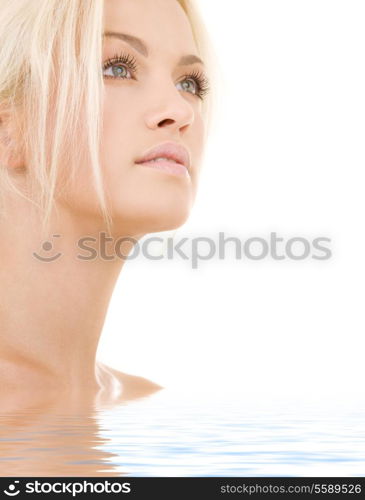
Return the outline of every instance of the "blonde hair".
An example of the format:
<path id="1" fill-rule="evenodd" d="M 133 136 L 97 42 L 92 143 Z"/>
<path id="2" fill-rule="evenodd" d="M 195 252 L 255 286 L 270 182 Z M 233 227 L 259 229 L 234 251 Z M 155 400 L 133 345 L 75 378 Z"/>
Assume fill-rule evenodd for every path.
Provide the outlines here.
<path id="1" fill-rule="evenodd" d="M 57 191 L 61 163 L 67 166 L 64 182 L 71 182 L 81 160 L 81 144 L 85 141 L 88 160 L 92 169 L 96 193 L 100 204 L 100 210 L 109 228 L 112 221 L 108 211 L 99 159 L 102 108 L 103 78 L 101 69 L 103 22 L 103 0 L 2 0 L 0 11 L 0 108 L 17 121 L 27 163 L 26 167 L 29 173 L 30 187 L 27 198 L 41 210 L 44 229 L 48 223 Z M 209 41 L 198 12 L 192 0 L 177 0 L 189 18 L 198 50 L 205 59 L 209 59 Z M 12 180 L 6 165 L 0 165 L 0 196 L 6 188 L 16 191 L 23 196 Z M 208 97 L 202 106 L 208 122 L 210 113 Z M 4 212 L 5 207 L 2 203 L 0 211 Z"/>

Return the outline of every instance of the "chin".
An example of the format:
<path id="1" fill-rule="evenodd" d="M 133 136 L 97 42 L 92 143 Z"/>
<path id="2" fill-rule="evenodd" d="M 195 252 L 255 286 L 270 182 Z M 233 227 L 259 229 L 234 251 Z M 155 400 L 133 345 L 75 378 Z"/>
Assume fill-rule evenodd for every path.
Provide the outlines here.
<path id="1" fill-rule="evenodd" d="M 175 203 L 167 207 L 162 205 L 146 207 L 137 211 L 135 209 L 128 215 L 125 210 L 115 213 L 113 217 L 113 224 L 115 232 L 120 236 L 127 234 L 132 235 L 145 234 L 173 230 L 182 226 L 189 218 L 191 210 L 191 204 L 185 204 L 183 205 Z"/>
<path id="2" fill-rule="evenodd" d="M 145 234 L 153 232 L 167 231 L 175 229 L 183 225 L 189 218 L 195 197 L 195 190 L 191 184 L 187 185 L 179 184 L 163 186 L 163 190 L 157 183 L 146 185 L 140 183 L 139 189 L 134 185 L 128 185 L 128 191 L 124 185 L 123 192 L 121 188 L 119 197 L 114 199 L 112 214 L 115 229 L 120 233 L 137 234 Z"/>
<path id="3" fill-rule="evenodd" d="M 180 212 L 175 214 L 170 214 L 162 219 L 157 219 L 153 221 L 149 221 L 149 229 L 150 230 L 146 231 L 150 233 L 155 232 L 167 231 L 179 228 L 187 221 L 189 217 L 189 213 L 184 213 Z"/>

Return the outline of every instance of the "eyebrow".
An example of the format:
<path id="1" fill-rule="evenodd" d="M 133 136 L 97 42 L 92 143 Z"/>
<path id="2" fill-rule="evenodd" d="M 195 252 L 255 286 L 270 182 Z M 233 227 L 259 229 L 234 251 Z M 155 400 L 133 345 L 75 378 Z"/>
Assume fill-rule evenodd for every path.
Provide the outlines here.
<path id="1" fill-rule="evenodd" d="M 134 36 L 127 34 L 116 32 L 112 32 L 108 31 L 108 32 L 103 33 L 103 38 L 116 38 L 126 42 L 130 45 L 141 54 L 145 57 L 148 57 L 148 50 L 146 44 L 140 39 Z M 178 62 L 178 66 L 187 65 L 198 63 L 204 65 L 204 62 L 197 55 L 192 54 L 182 56 Z"/>

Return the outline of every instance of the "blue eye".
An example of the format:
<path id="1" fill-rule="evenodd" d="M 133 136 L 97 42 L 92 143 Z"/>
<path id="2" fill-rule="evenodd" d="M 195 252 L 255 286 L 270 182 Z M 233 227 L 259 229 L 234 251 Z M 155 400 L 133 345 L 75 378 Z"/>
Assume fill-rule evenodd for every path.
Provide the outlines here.
<path id="1" fill-rule="evenodd" d="M 194 85 L 190 85 L 190 89 L 192 89 L 192 93 L 194 94 L 197 93 L 197 84 L 194 80 L 190 79 L 186 79 L 181 82 L 178 83 L 183 86 L 183 90 L 189 92 L 190 92 L 189 87 L 189 82 L 190 84 L 192 83 Z"/>
<path id="2" fill-rule="evenodd" d="M 107 71 L 107 70 L 111 69 L 113 75 L 109 75 L 103 74 L 107 78 L 118 78 L 125 79 L 127 78 L 128 70 L 133 71 L 131 72 L 136 72 L 138 68 L 136 61 L 134 58 L 128 55 L 115 55 L 114 57 L 107 60 L 103 65 L 103 72 Z"/>
<path id="3" fill-rule="evenodd" d="M 110 75 L 104 74 L 104 76 L 112 76 L 118 78 L 118 77 L 125 78 L 127 77 L 126 73 L 127 73 L 126 67 L 115 64 L 106 69 L 109 70 L 109 69 L 112 71 L 113 75 Z"/>
<path id="4" fill-rule="evenodd" d="M 208 94 L 210 89 L 209 86 L 209 82 L 206 76 L 202 72 L 196 71 L 191 73 L 184 76 L 184 80 L 180 81 L 183 85 L 183 90 L 193 94 L 202 99 Z M 193 87 L 189 86 L 189 82 L 193 83 Z M 189 88 L 194 88 L 193 92 L 190 92 Z"/>

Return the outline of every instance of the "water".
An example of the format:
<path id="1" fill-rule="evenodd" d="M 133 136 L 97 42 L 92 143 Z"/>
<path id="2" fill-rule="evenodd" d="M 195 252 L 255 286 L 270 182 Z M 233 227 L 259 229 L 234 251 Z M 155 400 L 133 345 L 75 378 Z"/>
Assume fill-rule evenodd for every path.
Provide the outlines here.
<path id="1" fill-rule="evenodd" d="M 101 410 L 90 413 L 48 415 L 39 410 L 25 411 L 0 416 L 0 476 L 7 476 L 251 476 L 365 476 L 365 410 L 359 405 L 335 406 L 299 404 L 287 398 L 279 402 L 253 403 L 241 397 L 194 397 L 168 390 L 164 390 L 147 398 L 130 402 L 113 409 Z"/>

